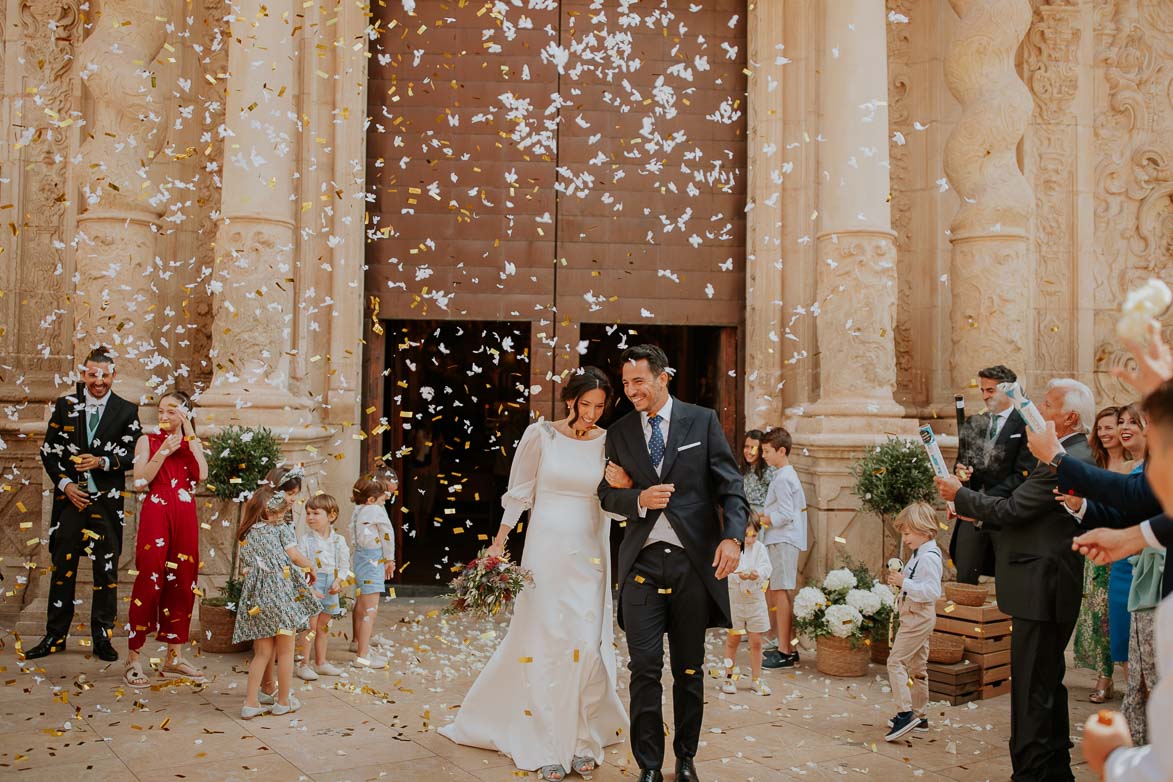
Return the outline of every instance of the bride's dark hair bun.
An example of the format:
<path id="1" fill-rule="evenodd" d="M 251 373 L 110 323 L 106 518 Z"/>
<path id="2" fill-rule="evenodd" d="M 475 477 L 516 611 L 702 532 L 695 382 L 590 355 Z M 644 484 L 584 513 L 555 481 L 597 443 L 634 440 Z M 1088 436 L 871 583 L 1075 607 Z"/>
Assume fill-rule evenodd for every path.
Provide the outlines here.
<path id="1" fill-rule="evenodd" d="M 561 401 L 572 403 L 568 423 L 572 426 L 578 419 L 577 400 L 586 392 L 597 389 L 602 389 L 605 395 L 604 409 L 609 407 L 613 394 L 613 390 L 610 380 L 604 371 L 594 366 L 585 366 L 571 372 L 562 388 L 561 395 Z"/>

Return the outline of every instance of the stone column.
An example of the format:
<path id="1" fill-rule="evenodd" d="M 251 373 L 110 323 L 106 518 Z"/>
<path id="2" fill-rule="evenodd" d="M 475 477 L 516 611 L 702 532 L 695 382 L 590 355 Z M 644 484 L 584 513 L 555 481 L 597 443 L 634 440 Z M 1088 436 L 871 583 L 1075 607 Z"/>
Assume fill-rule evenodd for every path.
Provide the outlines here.
<path id="1" fill-rule="evenodd" d="M 229 56 L 230 79 L 226 97 L 224 165 L 220 220 L 216 235 L 215 267 L 211 287 L 214 295 L 212 351 L 213 377 L 210 389 L 201 396 L 200 405 L 221 409 L 212 419 L 217 423 L 243 422 L 288 425 L 296 423 L 286 412 L 306 405 L 292 395 L 289 375 L 294 319 L 298 317 L 293 295 L 295 274 L 296 136 L 297 49 L 292 29 L 298 21 L 288 0 L 273 5 L 259 0 L 243 0 L 232 8 Z"/>
<path id="2" fill-rule="evenodd" d="M 952 295 L 952 378 L 955 388 L 973 387 L 977 369 L 990 364 L 1005 364 L 1021 374 L 1032 366 L 1034 331 L 1032 296 L 1035 278 L 1033 257 L 1027 241 L 1033 203 L 1031 190 L 1017 163 L 1017 148 L 1031 115 L 1033 99 L 1015 70 L 1015 55 L 1029 27 L 1032 13 L 1030 0 L 950 0 L 961 21 L 944 62 L 946 84 L 962 106 L 962 114 L 944 149 L 944 172 L 962 200 L 951 225 L 952 261 L 949 279 Z"/>
<path id="3" fill-rule="evenodd" d="M 781 204 L 785 142 L 783 130 L 783 80 L 784 76 L 783 35 L 784 3 L 759 0 L 748 5 L 748 165 L 747 262 L 746 277 L 745 398 L 745 422 L 747 430 L 779 422 L 782 408 L 782 363 L 787 346 L 782 342 L 786 326 L 784 318 L 782 256 L 782 217 Z"/>
<path id="4" fill-rule="evenodd" d="M 886 13 L 883 0 L 838 0 L 824 5 L 823 71 L 820 89 L 821 133 L 819 208 L 817 307 L 817 331 L 819 355 L 819 401 L 805 411 L 807 415 L 900 418 L 904 409 L 894 402 L 895 366 L 896 253 L 889 209 L 888 99 Z"/>
<path id="5" fill-rule="evenodd" d="M 157 355 L 151 319 L 156 299 L 153 277 L 159 221 L 171 197 L 151 179 L 151 167 L 166 138 L 166 86 L 158 83 L 155 60 L 166 41 L 170 5 L 164 0 L 104 0 L 95 30 L 79 48 L 79 71 L 93 101 L 92 116 L 77 168 L 82 182 L 78 226 L 74 350 L 77 365 L 95 344 L 104 344 L 114 352 L 120 377 L 118 393 L 134 401 L 143 400 Z"/>

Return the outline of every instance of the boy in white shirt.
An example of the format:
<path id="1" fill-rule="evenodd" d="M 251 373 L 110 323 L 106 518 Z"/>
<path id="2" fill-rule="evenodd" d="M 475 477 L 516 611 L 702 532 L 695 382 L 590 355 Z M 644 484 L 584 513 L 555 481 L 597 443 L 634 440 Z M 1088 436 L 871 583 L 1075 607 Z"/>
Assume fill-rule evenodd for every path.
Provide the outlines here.
<path id="1" fill-rule="evenodd" d="M 796 472 L 789 462 L 793 439 L 784 428 L 774 428 L 766 432 L 761 442 L 762 457 L 776 472 L 770 483 L 761 517 L 762 537 L 772 568 L 769 586 L 766 596 L 770 614 L 771 634 L 763 660 L 764 667 L 772 669 L 792 667 L 799 661 L 799 655 L 792 645 L 792 602 L 797 579 L 799 553 L 807 549 L 807 521 L 805 496 Z"/>
<path id="2" fill-rule="evenodd" d="M 315 681 L 320 675 L 339 676 L 343 670 L 326 659 L 330 620 L 342 614 L 339 597 L 343 586 L 350 580 L 350 553 L 346 540 L 332 528 L 340 513 L 339 503 L 333 496 L 323 493 L 313 496 L 306 502 L 305 511 L 308 530 L 298 541 L 298 548 L 315 567 L 317 577 L 313 589 L 316 597 L 321 603 L 321 610 L 311 621 L 309 630 L 302 640 L 303 661 L 294 673 L 304 681 Z"/>
<path id="3" fill-rule="evenodd" d="M 759 524 L 752 518 L 748 521 L 742 552 L 737 570 L 728 579 L 732 625 L 728 633 L 726 645 L 725 676 L 721 690 L 727 694 L 737 694 L 734 673 L 736 654 L 743 634 L 748 634 L 752 682 L 751 689 L 756 695 L 769 696 L 772 691 L 760 678 L 763 659 L 762 652 L 762 635 L 770 629 L 769 614 L 765 597 L 765 586 L 771 575 L 771 564 L 764 545 L 758 540 Z"/>
<path id="4" fill-rule="evenodd" d="M 887 665 L 891 689 L 899 709 L 884 740 L 891 742 L 916 729 L 926 730 L 928 725 L 923 713 L 928 701 L 927 664 L 930 640 L 936 620 L 935 606 L 942 593 L 943 558 L 935 540 L 938 524 L 935 511 L 928 503 L 920 502 L 906 507 L 897 517 L 895 525 L 902 536 L 903 545 L 913 552 L 902 572 L 889 572 L 887 584 L 901 588 L 898 600 L 900 625 L 892 645 Z"/>

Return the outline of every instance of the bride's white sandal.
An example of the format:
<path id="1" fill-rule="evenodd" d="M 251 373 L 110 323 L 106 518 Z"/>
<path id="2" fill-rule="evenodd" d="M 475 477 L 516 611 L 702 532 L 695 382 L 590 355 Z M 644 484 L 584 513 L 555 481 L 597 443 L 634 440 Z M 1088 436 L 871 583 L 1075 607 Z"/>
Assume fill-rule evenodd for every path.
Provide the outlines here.
<path id="1" fill-rule="evenodd" d="M 542 766 L 539 770 L 540 779 L 550 782 L 562 782 L 566 776 L 566 772 L 563 766 L 559 764 Z"/>
<path id="2" fill-rule="evenodd" d="M 571 765 L 572 771 L 578 774 L 585 780 L 592 780 L 593 772 L 597 767 L 597 763 L 593 758 L 585 756 L 576 756 L 572 758 Z"/>

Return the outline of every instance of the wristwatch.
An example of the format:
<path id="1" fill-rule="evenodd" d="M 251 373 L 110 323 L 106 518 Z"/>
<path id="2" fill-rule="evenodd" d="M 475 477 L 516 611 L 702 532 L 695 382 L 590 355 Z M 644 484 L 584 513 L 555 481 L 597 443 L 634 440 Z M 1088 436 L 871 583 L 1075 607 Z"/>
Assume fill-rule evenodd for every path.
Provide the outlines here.
<path id="1" fill-rule="evenodd" d="M 1061 450 L 1053 456 L 1047 463 L 1052 469 L 1057 469 L 1059 465 L 1063 458 L 1067 455 L 1066 451 Z"/>

